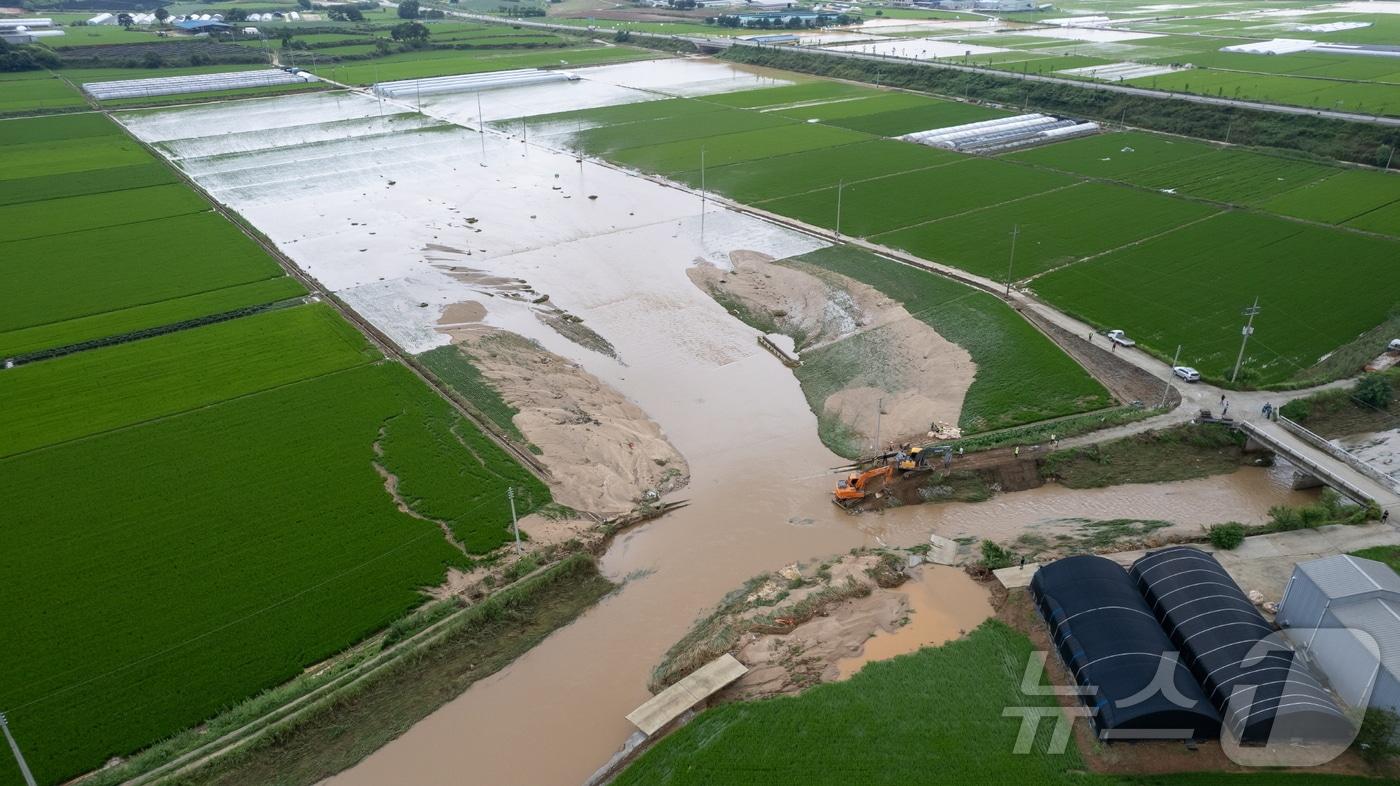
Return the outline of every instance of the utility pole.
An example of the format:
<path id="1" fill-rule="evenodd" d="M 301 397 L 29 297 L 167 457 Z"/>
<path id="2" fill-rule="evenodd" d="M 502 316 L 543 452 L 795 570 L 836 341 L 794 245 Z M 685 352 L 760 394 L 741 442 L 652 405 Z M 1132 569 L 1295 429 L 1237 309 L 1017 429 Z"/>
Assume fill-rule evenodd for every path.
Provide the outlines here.
<path id="1" fill-rule="evenodd" d="M 706 189 L 705 156 L 706 150 L 703 145 L 700 151 L 701 202 L 700 225 L 700 230 L 701 238 L 703 239 L 705 224 L 706 202 Z"/>
<path id="2" fill-rule="evenodd" d="M 842 205 L 842 199 L 844 184 L 844 179 L 838 180 L 838 188 L 836 208 L 835 238 L 839 239 L 841 233 L 840 232 Z"/>
<path id="3" fill-rule="evenodd" d="M 1260 312 L 1259 301 L 1257 295 L 1251 307 L 1244 309 L 1243 314 L 1248 317 L 1247 322 L 1242 331 L 1242 340 L 1241 347 L 1231 378 L 1231 383 L 1235 382 L 1243 359 L 1248 339 L 1253 334 L 1252 320 Z"/>
<path id="4" fill-rule="evenodd" d="M 874 455 L 878 455 L 881 453 L 880 442 L 880 436 L 881 418 L 883 407 L 883 397 L 877 400 L 877 411 L 876 424 L 874 438 Z"/>
<path id="5" fill-rule="evenodd" d="M 515 505 L 515 488 L 512 486 L 508 488 L 508 498 L 510 505 L 515 543 L 517 554 L 521 553 L 522 549 Z"/>
<path id="6" fill-rule="evenodd" d="M 27 786 L 36 786 L 36 782 L 30 771 L 19 747 L 11 733 L 4 713 L 0 713 L 0 731 L 2 731 L 17 762 L 22 776 Z"/>
<path id="7" fill-rule="evenodd" d="M 374 83 L 373 89 L 378 99 L 379 109 L 379 115 L 382 120 L 384 115 L 383 106 L 383 99 L 382 88 L 379 84 L 379 71 L 377 62 L 374 67 Z"/>
<path id="8" fill-rule="evenodd" d="M 483 167 L 487 166 L 486 161 L 486 147 L 484 127 L 484 116 L 482 112 L 482 108 L 480 91 L 478 90 L 476 94 L 476 99 L 478 111 L 478 133 L 480 141 L 482 162 L 480 162 Z"/>
<path id="9" fill-rule="evenodd" d="M 1181 346 L 1179 343 L 1174 355 L 1172 363 L 1173 370 L 1169 372 L 1167 379 L 1165 383 L 1162 398 L 1159 404 L 1159 408 L 1164 407 L 1166 403 L 1171 387 L 1171 377 L 1174 372 L 1174 368 L 1178 365 Z"/>
<path id="10" fill-rule="evenodd" d="M 1006 298 L 1009 299 L 1011 294 L 1012 274 L 1012 267 L 1014 263 L 1014 256 L 1017 238 L 1019 233 L 1019 225 L 1013 225 L 1013 232 L 1011 238 L 1011 244 L 1006 285 Z"/>

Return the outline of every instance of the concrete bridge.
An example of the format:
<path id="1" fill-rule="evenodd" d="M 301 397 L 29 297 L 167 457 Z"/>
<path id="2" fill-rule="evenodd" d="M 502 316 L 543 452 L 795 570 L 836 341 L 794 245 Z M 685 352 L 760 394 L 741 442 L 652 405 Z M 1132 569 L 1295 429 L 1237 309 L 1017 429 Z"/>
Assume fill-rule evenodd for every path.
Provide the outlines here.
<path id="1" fill-rule="evenodd" d="M 1284 458 L 1295 468 L 1294 488 L 1304 488 L 1325 485 L 1362 505 L 1374 503 L 1384 508 L 1393 507 L 1400 500 L 1393 483 L 1341 449 L 1286 418 L 1281 418 L 1278 422 L 1264 420 L 1259 422 L 1239 421 L 1236 426 L 1247 438 L 1246 449 L 1267 449 Z"/>

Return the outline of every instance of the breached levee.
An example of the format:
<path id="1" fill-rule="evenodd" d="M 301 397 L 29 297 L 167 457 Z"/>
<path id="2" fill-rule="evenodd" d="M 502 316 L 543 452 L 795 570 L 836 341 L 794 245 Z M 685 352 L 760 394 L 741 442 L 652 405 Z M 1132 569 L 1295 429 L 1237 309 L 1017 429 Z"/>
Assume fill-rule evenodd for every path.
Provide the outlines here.
<path id="1" fill-rule="evenodd" d="M 687 271 L 692 280 L 738 317 L 761 331 L 790 336 L 798 353 L 815 363 L 796 372 L 811 405 L 820 420 L 831 423 L 822 430 L 829 444 L 843 452 L 875 451 L 876 430 L 881 443 L 923 442 L 942 427 L 957 424 L 966 394 L 976 374 L 976 366 L 967 350 L 943 337 L 927 324 L 910 315 L 904 306 L 864 283 L 794 260 L 778 263 L 757 253 L 735 252 L 729 266 L 699 265 Z"/>

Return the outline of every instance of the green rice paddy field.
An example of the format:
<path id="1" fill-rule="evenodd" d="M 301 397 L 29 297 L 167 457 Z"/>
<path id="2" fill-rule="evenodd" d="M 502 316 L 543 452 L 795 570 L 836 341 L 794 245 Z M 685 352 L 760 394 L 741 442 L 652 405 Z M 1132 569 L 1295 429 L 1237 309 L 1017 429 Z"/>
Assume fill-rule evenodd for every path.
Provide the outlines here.
<path id="1" fill-rule="evenodd" d="M 1012 51 L 973 56 L 968 63 L 1011 72 L 1055 75 L 1092 81 L 1091 77 L 1056 73 L 1062 70 L 1124 62 L 1167 65 L 1189 64 L 1193 67 L 1172 73 L 1126 80 L 1124 84 L 1167 91 L 1388 116 L 1400 115 L 1400 67 L 1390 58 L 1318 52 L 1272 55 L 1219 51 L 1225 47 L 1277 37 L 1304 38 L 1325 43 L 1365 43 L 1394 44 L 1400 29 L 1390 15 L 1310 15 L 1293 20 L 1276 19 L 1273 26 L 1261 24 L 1265 19 L 1250 20 L 1204 19 L 1119 22 L 1123 29 L 1153 34 L 1157 37 L 1106 43 L 1045 38 L 1028 29 L 1024 34 L 982 34 L 945 36 L 945 40 L 1006 48 Z M 1290 31 L 1291 24 L 1361 20 L 1372 27 L 1338 32 Z"/>
<path id="2" fill-rule="evenodd" d="M 86 105 L 82 95 L 56 76 L 46 71 L 0 73 L 0 116 L 12 114 L 64 111 L 81 108 Z"/>
<path id="3" fill-rule="evenodd" d="M 982 107 L 840 83 L 810 82 L 696 99 L 674 99 L 530 118 L 536 137 L 699 187 L 703 179 L 705 189 L 833 233 L 845 235 L 862 237 L 999 282 L 1009 277 L 1100 328 L 1124 328 L 1147 349 L 1167 358 L 1183 343 L 1183 358 L 1217 379 L 1229 369 L 1238 337 L 1238 312 L 1259 293 L 1266 307 L 1247 364 L 1252 385 L 1302 380 L 1319 358 L 1386 320 L 1400 298 L 1393 265 L 1400 264 L 1400 243 L 1382 236 L 1400 237 L 1400 174 L 1335 166 L 1314 160 L 1137 132 L 1104 133 L 994 158 L 968 156 L 884 137 L 997 116 Z M 1290 314 L 1326 303 L 1326 314 L 1303 323 Z M 929 126 L 894 123 L 897 116 L 924 118 Z"/>
<path id="4" fill-rule="evenodd" d="M 170 346 L 187 339 L 180 333 L 21 367 L 0 374 L 0 397 L 70 383 L 94 385 L 92 373 L 136 358 L 146 370 L 191 357 L 178 374 L 161 377 L 169 390 L 153 408 L 139 395 L 144 381 L 119 373 L 102 387 L 117 403 L 106 407 L 103 433 L 0 459 L 0 486 L 10 514 L 0 536 L 0 561 L 9 582 L 0 624 L 26 646 L 12 652 L 0 681 L 0 700 L 25 738 L 27 758 L 42 782 L 58 782 L 193 724 L 380 629 L 424 599 L 418 589 L 440 582 L 446 565 L 464 565 L 467 558 L 434 523 L 400 513 L 373 464 L 400 477 L 399 493 L 422 515 L 442 520 L 468 550 L 481 552 L 504 542 L 510 517 L 499 489 L 513 483 L 542 505 L 548 492 L 398 365 L 369 362 L 366 347 L 347 349 L 342 339 L 262 330 L 276 313 L 228 322 L 242 340 L 210 343 L 201 355 Z M 76 414 L 65 400 L 39 401 L 26 394 L 27 410 L 41 410 L 50 441 L 72 437 L 59 416 Z M 232 377 L 268 364 L 278 354 L 277 371 L 247 383 Z M 0 784 L 18 780 L 7 752 L 0 752 Z M 266 347 L 257 359 L 239 357 L 250 342 Z"/>
<path id="5" fill-rule="evenodd" d="M 59 783 L 199 722 L 374 633 L 421 603 L 451 564 L 461 566 L 506 542 L 510 512 L 501 488 L 514 485 L 526 510 L 549 503 L 549 491 L 402 366 L 388 362 L 328 306 L 288 303 L 258 313 L 0 369 L 0 397 L 8 414 L 0 431 L 0 490 L 7 514 L 0 530 L 0 568 L 7 581 L 0 626 L 15 643 L 0 674 L 0 700 L 40 782 Z M 148 329 L 296 297 L 305 291 L 268 256 L 101 115 L 86 113 L 0 122 L 0 165 L 8 155 L 16 167 L 0 166 L 0 313 L 0 352 L 17 354 Z M 20 784 L 19 774 L 8 748 L 0 748 L 0 785 Z M 396 500 L 380 472 L 396 477 Z M 23 163 L 38 158 L 58 174 Z"/>
<path id="6" fill-rule="evenodd" d="M 942 336 L 967 350 L 978 370 L 966 395 L 959 423 L 968 433 L 997 429 L 1110 406 L 1113 401 L 1103 387 L 1043 335 L 994 296 L 850 246 L 832 246 L 797 258 L 795 260 L 858 280 L 903 303 L 910 314 L 930 325 Z M 830 392 L 853 385 L 855 375 L 865 373 L 861 364 L 847 360 L 858 348 L 849 346 L 869 339 L 868 331 L 803 354 L 804 365 L 796 371 L 813 409 L 819 413 Z"/>
<path id="7" fill-rule="evenodd" d="M 209 208 L 203 198 L 178 181 L 165 166 L 102 114 L 85 113 L 0 121 L 0 259 L 0 357 L 17 356 L 278 301 L 305 293 L 259 246 Z"/>

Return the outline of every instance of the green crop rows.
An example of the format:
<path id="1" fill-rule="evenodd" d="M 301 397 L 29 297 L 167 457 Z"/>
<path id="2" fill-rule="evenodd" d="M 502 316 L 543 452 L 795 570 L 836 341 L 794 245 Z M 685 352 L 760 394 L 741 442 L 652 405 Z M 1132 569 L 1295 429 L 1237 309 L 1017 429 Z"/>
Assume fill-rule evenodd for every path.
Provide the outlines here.
<path id="1" fill-rule="evenodd" d="M 620 786 L 806 786 L 922 786 L 928 784 L 1035 784 L 1041 786 L 1261 786 L 1314 784 L 1360 786 L 1375 782 L 1373 777 L 1263 770 L 1237 773 L 1206 772 L 1138 775 L 1089 772 L 1074 736 L 1057 745 L 1054 731 L 1066 718 L 1047 689 L 1027 692 L 1021 680 L 1034 653 L 1030 639 L 998 620 L 989 620 L 958 640 L 867 665 L 848 680 L 814 686 L 799 695 L 725 703 L 707 710 L 645 751 L 613 781 Z M 1022 731 L 1027 732 L 1028 749 L 1017 753 Z"/>
<path id="2" fill-rule="evenodd" d="M 1104 133 L 988 159 L 867 136 L 851 129 L 906 133 L 911 125 L 890 122 L 899 113 L 927 112 L 932 128 L 976 119 L 981 107 L 838 83 L 817 81 L 702 98 L 664 100 L 530 118 L 536 130 L 555 142 L 680 181 L 833 232 L 845 235 L 859 236 L 998 281 L 1034 281 L 1037 292 L 1095 324 L 1147 334 L 1145 344 L 1169 356 L 1179 341 L 1208 373 L 1217 374 L 1227 339 L 1186 328 L 1192 318 L 1145 320 L 1120 297 L 1115 308 L 1100 312 L 1098 304 L 1114 300 L 1103 287 L 1126 285 L 1115 263 L 1160 249 L 1190 256 L 1150 263 L 1163 274 L 1147 276 L 1131 265 L 1133 298 L 1160 305 L 1202 285 L 1221 298 L 1234 288 L 1172 277 L 1193 269 L 1222 274 L 1244 266 L 1270 281 L 1266 289 L 1309 293 L 1312 279 L 1346 317 L 1320 320 L 1313 331 L 1286 331 L 1260 343 L 1256 382 L 1282 382 L 1386 317 L 1381 301 L 1400 297 L 1378 266 L 1392 245 L 1344 229 L 1400 236 L 1400 175 L 1339 167 L 1292 157 L 1140 132 Z M 1246 223 L 1271 229 L 1246 237 L 1267 244 L 1244 264 L 1235 246 L 1216 236 L 1214 227 L 1233 225 L 1240 217 L 1211 218 L 1235 205 L 1341 226 L 1339 231 L 1252 216 Z M 1061 282 L 1096 276 L 1093 296 Z M 1326 251 L 1329 240 L 1358 254 L 1342 262 Z M 1361 265 L 1365 275 L 1331 275 L 1335 265 Z M 1014 261 L 1010 242 L 1015 229 L 1018 241 Z M 1227 307 L 1237 312 L 1250 300 Z M 1266 270 L 1261 257 L 1276 260 Z"/>
<path id="3" fill-rule="evenodd" d="M 63 780 L 196 723 L 243 697 L 287 679 L 387 624 L 423 600 L 417 589 L 440 582 L 445 565 L 466 563 L 436 524 L 400 513 L 374 463 L 399 477 L 398 493 L 421 515 L 439 520 L 471 551 L 485 551 L 505 541 L 509 519 L 503 487 L 525 488 L 524 501 L 546 504 L 548 492 L 398 365 L 373 364 L 321 376 L 0 461 L 0 485 L 9 515 L 0 535 L 0 562 L 7 578 L 7 602 L 0 605 L 0 626 L 26 645 L 12 652 L 0 677 L 0 700 L 24 735 L 29 762 L 44 783 Z M 232 372 L 227 355 L 243 348 L 228 344 L 196 358 L 165 384 Z M 333 366 L 343 352 L 338 339 L 296 349 L 284 339 L 273 348 L 304 361 L 328 351 Z M 77 355 L 5 373 L 33 370 L 87 381 Z M 133 344 L 159 363 L 173 336 Z M 134 405 L 129 385 L 108 385 L 108 394 Z M 4 752 L 2 783 L 11 784 L 15 770 Z M 63 401 L 49 401 L 49 410 L 75 414 Z"/>
<path id="4" fill-rule="evenodd" d="M 1013 755 L 1021 720 L 1002 715 L 1005 707 L 1054 707 L 1053 696 L 1022 694 L 1018 683 L 1032 648 L 1029 640 L 999 622 L 989 621 L 960 640 L 890 660 L 870 663 L 849 680 L 812 687 L 799 696 L 723 704 L 704 713 L 648 750 L 616 780 L 619 785 L 675 786 L 709 784 L 777 786 L 783 784 L 860 784 L 900 786 L 917 783 L 1075 783 L 1086 780 L 1077 748 L 1072 744 L 1063 755 L 1046 755 L 1052 723 L 1039 723 L 1030 755 Z"/>
<path id="5" fill-rule="evenodd" d="M 978 369 L 964 401 L 960 424 L 967 431 L 985 431 L 1108 406 L 1112 403 L 1106 391 L 1053 343 L 995 297 L 941 277 L 847 246 L 833 246 L 796 259 L 864 282 L 904 304 L 907 311 L 968 351 Z M 804 367 L 798 374 L 822 374 L 822 353 L 840 346 L 840 342 L 815 353 L 804 353 Z"/>
<path id="6" fill-rule="evenodd" d="M 841 231 L 846 234 L 868 236 L 1018 199 L 1072 185 L 1075 179 L 1055 173 L 1024 168 L 994 160 L 969 158 L 946 166 L 914 172 L 896 174 L 855 184 L 842 189 Z M 763 203 L 763 208 L 826 228 L 835 228 L 837 188 L 827 188 Z"/>
<path id="7" fill-rule="evenodd" d="M 0 355 L 21 356 L 65 346 L 77 351 L 0 370 L 0 398 L 8 406 L 0 437 L 0 493 L 6 498 L 6 526 L 0 529 L 0 568 L 8 578 L 0 628 L 23 645 L 0 672 L 0 703 L 23 734 L 28 761 L 44 783 L 60 782 L 191 726 L 372 634 L 420 603 L 449 565 L 463 566 L 507 541 L 510 513 L 503 489 L 514 486 L 523 511 L 550 503 L 549 491 L 403 367 L 388 362 L 328 306 L 278 304 L 305 293 L 265 252 L 102 115 L 78 114 L 0 122 Z M 19 777 L 7 750 L 0 752 L 0 784 Z"/>
<path id="8" fill-rule="evenodd" d="M 935 259 L 995 280 L 1006 281 L 1009 266 L 1012 280 L 1021 280 L 1065 264 L 1158 234 L 1217 212 L 1212 206 L 1109 184 L 1082 183 L 1069 188 L 873 237 L 880 243 L 903 249 L 924 258 Z M 1016 231 L 1014 258 L 1012 247 L 1012 228 Z"/>
<path id="9" fill-rule="evenodd" d="M 1171 358 L 1177 344 L 1183 345 L 1183 361 L 1218 379 L 1228 375 L 1238 350 L 1243 310 L 1258 295 L 1265 311 L 1255 320 L 1256 334 L 1250 344 L 1245 378 L 1258 384 L 1286 380 L 1317 362 L 1320 357 L 1383 321 L 1398 300 L 1393 268 L 1400 257 L 1400 242 L 1338 231 L 1257 214 L 1230 211 L 1174 232 L 1049 274 L 1035 282 L 1036 291 L 1059 306 L 1103 328 L 1127 328 L 1142 346 Z"/>
<path id="10" fill-rule="evenodd" d="M 0 394 L 14 418 L 0 456 L 5 456 L 165 416 L 368 362 L 376 357 L 353 329 L 325 306 L 317 305 L 278 310 L 174 333 L 158 340 L 160 353 L 152 352 L 152 343 L 139 341 L 78 353 L 63 360 L 26 365 L 0 377 Z M 185 384 L 171 387 L 168 381 L 195 367 L 202 369 Z M 60 399 L 85 417 L 73 419 L 68 409 L 54 409 L 53 401 Z"/>
<path id="11" fill-rule="evenodd" d="M 85 106 L 84 97 L 59 78 L 45 71 L 32 72 L 0 73 L 0 115 L 75 109 Z"/>
<path id="12" fill-rule="evenodd" d="M 0 258 L 7 260 L 0 267 L 0 356 L 15 356 L 218 314 L 297 296 L 305 291 L 251 240 L 209 208 L 208 204 L 108 119 L 95 113 L 7 121 L 0 125 Z"/>

